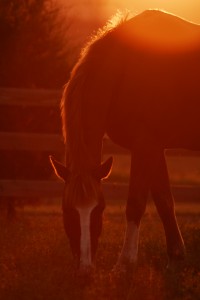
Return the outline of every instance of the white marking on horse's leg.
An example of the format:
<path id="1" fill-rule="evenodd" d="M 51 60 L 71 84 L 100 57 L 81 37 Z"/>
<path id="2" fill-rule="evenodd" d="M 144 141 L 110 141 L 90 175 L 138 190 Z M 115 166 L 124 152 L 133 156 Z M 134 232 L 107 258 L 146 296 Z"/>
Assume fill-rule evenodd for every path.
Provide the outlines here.
<path id="1" fill-rule="evenodd" d="M 139 227 L 134 223 L 136 222 L 130 221 L 132 222 L 127 222 L 127 224 L 122 251 L 119 257 L 117 264 L 118 267 L 129 264 L 136 263 L 137 259 L 138 251 L 139 229 Z"/>
<path id="2" fill-rule="evenodd" d="M 94 207 L 93 206 L 91 207 L 83 208 L 79 208 L 78 210 L 80 217 L 80 226 L 81 230 L 80 245 L 80 269 L 86 269 L 92 266 L 92 260 L 91 245 L 90 226 L 90 216 L 92 211 Z"/>

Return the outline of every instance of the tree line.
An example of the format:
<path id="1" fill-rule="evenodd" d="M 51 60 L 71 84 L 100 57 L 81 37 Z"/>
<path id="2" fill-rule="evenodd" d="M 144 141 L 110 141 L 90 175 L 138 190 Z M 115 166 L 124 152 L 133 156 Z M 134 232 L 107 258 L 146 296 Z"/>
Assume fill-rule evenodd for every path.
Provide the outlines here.
<path id="1" fill-rule="evenodd" d="M 58 1 L 48 0 L 0 0 L 0 36 L 1 40 L 0 45 L 0 86 L 9 87 L 42 88 L 60 88 L 66 81 L 71 67 L 70 54 L 72 50 L 68 44 L 67 34 L 71 25 L 70 17 L 61 13 L 61 7 Z"/>

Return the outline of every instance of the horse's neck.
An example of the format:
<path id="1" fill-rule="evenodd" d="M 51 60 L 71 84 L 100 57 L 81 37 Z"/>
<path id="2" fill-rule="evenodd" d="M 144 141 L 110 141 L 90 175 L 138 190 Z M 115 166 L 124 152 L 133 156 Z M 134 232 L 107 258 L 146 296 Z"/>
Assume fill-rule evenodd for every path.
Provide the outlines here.
<path id="1" fill-rule="evenodd" d="M 65 106 L 67 106 L 67 118 L 63 120 L 66 122 L 69 142 L 69 154 L 70 164 L 77 168 L 90 169 L 97 166 L 101 163 L 101 159 L 102 141 L 105 129 L 112 91 L 109 78 L 105 77 L 104 69 L 97 72 L 90 72 L 90 67 L 89 70 L 84 70 L 87 76 L 85 76 L 78 78 L 73 78 L 72 82 L 69 86 L 68 96 L 70 100 L 66 101 Z M 72 83 L 77 81 L 75 87 Z"/>
<path id="2" fill-rule="evenodd" d="M 66 165 L 72 170 L 76 172 L 86 173 L 91 170 L 95 168 L 99 165 L 101 164 L 101 159 L 102 143 L 102 139 L 99 138 L 98 140 L 96 139 L 92 139 L 88 141 L 83 145 L 82 146 L 78 144 L 77 143 L 76 148 L 71 149 L 68 144 L 66 148 Z"/>

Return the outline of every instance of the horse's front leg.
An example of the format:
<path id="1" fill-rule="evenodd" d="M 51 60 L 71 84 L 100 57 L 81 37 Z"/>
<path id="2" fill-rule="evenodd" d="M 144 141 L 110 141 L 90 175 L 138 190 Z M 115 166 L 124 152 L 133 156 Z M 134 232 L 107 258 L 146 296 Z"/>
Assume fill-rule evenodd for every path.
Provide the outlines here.
<path id="1" fill-rule="evenodd" d="M 113 271 L 126 272 L 130 267 L 134 266 L 137 260 L 138 250 L 139 232 L 140 222 L 143 215 L 145 211 L 146 205 L 149 189 L 149 175 L 148 160 L 144 152 L 135 150 L 132 156 L 131 165 L 130 179 L 128 200 L 126 207 L 126 230 L 125 234 L 123 247 L 117 263 Z"/>

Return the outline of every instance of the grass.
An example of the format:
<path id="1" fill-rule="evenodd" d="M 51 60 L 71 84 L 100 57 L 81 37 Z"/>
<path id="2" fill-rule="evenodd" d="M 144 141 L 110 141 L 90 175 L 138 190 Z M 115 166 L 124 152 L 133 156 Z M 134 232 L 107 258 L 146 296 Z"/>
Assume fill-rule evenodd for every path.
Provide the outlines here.
<path id="1" fill-rule="evenodd" d="M 177 208 L 177 216 L 186 245 L 187 251 L 187 260 L 175 270 L 167 272 L 165 267 L 167 262 L 165 240 L 162 226 L 153 205 L 149 204 L 141 226 L 138 264 L 130 280 L 122 280 L 116 284 L 110 278 L 110 273 L 116 261 L 122 245 L 125 226 L 124 209 L 124 202 L 107 199 L 107 206 L 104 217 L 104 227 L 96 259 L 96 269 L 93 282 L 87 286 L 83 287 L 72 277 L 73 264 L 68 242 L 63 229 L 62 218 L 59 205 L 41 205 L 37 207 L 26 207 L 18 213 L 18 219 L 13 223 L 7 223 L 3 217 L 0 220 L 0 300 L 16 300 L 35 299 L 78 300 L 85 299 L 89 300 L 136 299 L 154 299 L 179 299 L 188 300 L 200 299 L 200 207 L 197 203 L 191 204 L 178 203 Z"/>
<path id="2" fill-rule="evenodd" d="M 124 205 L 126 196 L 114 188 L 107 195 L 107 206 L 104 216 L 104 225 L 96 259 L 96 269 L 93 282 L 84 288 L 73 276 L 73 262 L 67 239 L 63 227 L 60 200 L 55 199 L 52 203 L 47 199 L 43 201 L 43 205 L 31 206 L 26 205 L 24 209 L 20 208 L 17 215 L 17 220 L 9 224 L 1 213 L 0 218 L 0 300 L 55 300 L 115 300 L 119 299 L 150 300 L 193 300 L 200 299 L 200 206 L 198 202 L 192 203 L 184 203 L 178 202 L 176 208 L 178 221 L 185 241 L 187 252 L 187 260 L 174 270 L 166 271 L 167 257 L 163 228 L 153 205 L 149 203 L 148 208 L 141 225 L 138 264 L 130 278 L 125 278 L 116 283 L 110 278 L 110 273 L 116 261 L 122 246 L 125 227 Z M 200 185 L 200 157 L 180 157 L 167 157 L 167 160 L 171 183 L 181 185 Z M 115 159 L 111 178 L 111 182 L 127 182 L 129 174 L 130 160 L 129 156 L 122 156 Z"/>

